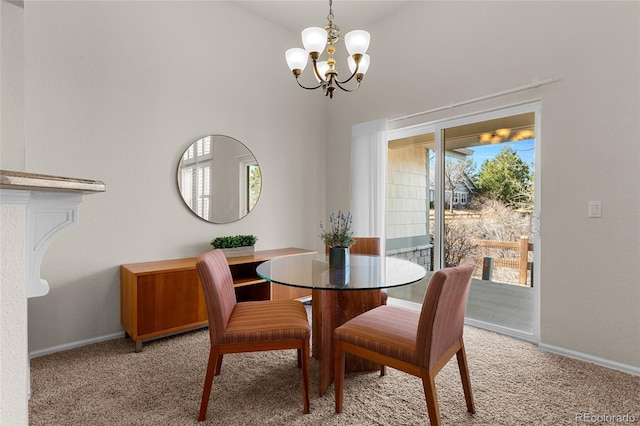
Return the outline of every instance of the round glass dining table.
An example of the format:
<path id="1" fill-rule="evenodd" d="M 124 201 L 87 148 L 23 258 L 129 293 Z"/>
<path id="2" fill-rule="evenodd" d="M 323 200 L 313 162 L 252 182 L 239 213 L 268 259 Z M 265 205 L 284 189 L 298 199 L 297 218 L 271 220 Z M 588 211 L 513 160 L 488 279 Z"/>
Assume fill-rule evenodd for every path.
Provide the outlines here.
<path id="1" fill-rule="evenodd" d="M 334 373 L 333 330 L 358 315 L 386 303 L 386 297 L 382 298 L 381 289 L 406 285 L 419 281 L 425 277 L 427 271 L 421 266 L 403 259 L 382 256 L 350 254 L 350 266 L 343 268 L 329 265 L 328 256 L 313 253 L 274 258 L 259 265 L 256 270 L 258 276 L 270 282 L 295 287 L 312 289 L 312 325 L 313 357 L 318 359 L 319 371 L 319 395 L 323 395 L 333 381 Z M 381 367 L 366 360 L 347 354 L 345 361 L 345 372 L 368 371 Z"/>
<path id="2" fill-rule="evenodd" d="M 350 254 L 350 264 L 347 268 L 329 266 L 328 256 L 310 253 L 275 258 L 259 265 L 256 270 L 258 276 L 268 281 L 289 286 L 322 290 L 338 290 L 343 291 L 380 289 L 406 285 L 416 282 L 425 277 L 427 271 L 421 266 L 403 259 L 388 257 Z"/>

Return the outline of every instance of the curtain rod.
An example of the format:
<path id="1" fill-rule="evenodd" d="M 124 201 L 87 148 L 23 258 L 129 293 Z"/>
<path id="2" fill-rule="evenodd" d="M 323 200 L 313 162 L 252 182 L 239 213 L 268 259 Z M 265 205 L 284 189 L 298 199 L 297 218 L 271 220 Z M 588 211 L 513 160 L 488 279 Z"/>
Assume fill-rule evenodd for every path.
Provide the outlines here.
<path id="1" fill-rule="evenodd" d="M 521 86 L 487 95 L 482 96 L 459 102 L 450 104 L 451 105 L 436 108 L 420 112 L 399 117 L 387 120 L 390 122 L 398 121 L 445 110 L 469 104 L 494 98 L 522 91 L 540 87 L 541 86 L 560 81 L 560 79 L 548 79 L 540 81 L 536 81 L 527 85 Z"/>

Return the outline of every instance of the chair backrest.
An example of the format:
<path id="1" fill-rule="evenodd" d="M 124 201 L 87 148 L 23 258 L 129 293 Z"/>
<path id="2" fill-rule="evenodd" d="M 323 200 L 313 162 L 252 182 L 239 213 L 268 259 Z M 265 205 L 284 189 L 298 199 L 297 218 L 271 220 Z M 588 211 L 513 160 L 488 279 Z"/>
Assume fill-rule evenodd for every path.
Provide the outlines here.
<path id="1" fill-rule="evenodd" d="M 223 343 L 223 336 L 232 312 L 237 302 L 234 288 L 232 275 L 227 261 L 223 251 L 219 249 L 207 252 L 198 257 L 196 264 L 203 290 L 207 307 L 210 336 L 212 344 Z"/>
<path id="2" fill-rule="evenodd" d="M 371 255 L 375 255 L 379 256 L 381 251 L 380 246 L 380 237 L 354 237 L 356 242 L 350 249 L 350 253 L 354 254 Z M 329 248 L 330 247 L 326 246 L 326 253 L 329 253 Z"/>
<path id="3" fill-rule="evenodd" d="M 475 260 L 468 258 L 455 267 L 445 268 L 435 272 L 429 282 L 423 303 L 417 333 L 417 350 L 420 355 L 418 362 L 421 366 L 430 369 L 435 363 L 455 342 L 461 338 L 463 333 L 465 312 L 472 274 L 475 268 Z"/>

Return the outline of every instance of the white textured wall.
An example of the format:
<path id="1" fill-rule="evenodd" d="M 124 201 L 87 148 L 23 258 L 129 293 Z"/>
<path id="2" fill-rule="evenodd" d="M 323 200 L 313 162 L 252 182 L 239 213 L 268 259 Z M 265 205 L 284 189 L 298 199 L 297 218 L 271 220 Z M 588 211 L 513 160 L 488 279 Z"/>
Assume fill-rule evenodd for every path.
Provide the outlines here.
<path id="1" fill-rule="evenodd" d="M 358 93 L 346 95 L 338 93 L 329 115 L 328 153 L 327 208 L 331 210 L 348 204 L 349 198 L 339 183 L 349 180 L 350 126 L 373 119 L 392 118 L 448 105 L 549 78 L 562 79 L 556 84 L 422 117 L 424 122 L 540 98 L 542 103 L 540 175 L 535 178 L 541 189 L 541 343 L 627 366 L 640 367 L 640 225 L 640 140 L 640 2 L 411 2 L 371 28 L 371 66 Z M 602 200 L 602 219 L 587 219 L 588 200 Z"/>
<path id="2" fill-rule="evenodd" d="M 0 204 L 0 424 L 19 425 L 28 423 L 27 398 L 27 309 L 25 275 L 26 264 L 24 239 L 26 235 L 25 204 Z M 0 94 L 0 169 L 20 169 L 24 167 L 25 116 L 24 81 L 24 9 L 16 4 L 0 1 Z"/>
<path id="3" fill-rule="evenodd" d="M 225 2 L 27 2 L 25 6 L 26 111 L 26 170 L 33 172 L 104 180 L 107 192 L 87 198 L 81 206 L 81 224 L 53 241 L 43 261 L 42 276 L 49 281 L 50 293 L 44 297 L 29 300 L 29 350 L 36 353 L 123 332 L 120 325 L 119 264 L 195 256 L 208 249 L 213 237 L 238 234 L 256 234 L 258 250 L 290 246 L 317 248 L 318 225 L 324 212 L 324 178 L 325 102 L 308 102 L 308 93 L 298 88 L 285 63 L 283 53 L 297 36 Z M 213 225 L 196 218 L 181 201 L 175 178 L 179 157 L 190 143 L 207 134 L 228 135 L 241 141 L 252 151 L 262 168 L 263 190 L 257 206 L 246 218 L 228 225 Z"/>
<path id="4" fill-rule="evenodd" d="M 26 266 L 25 253 L 26 220 L 24 204 L 4 204 L 0 205 L 0 425 L 23 425 L 28 423 L 27 400 L 27 309 L 25 275 Z"/>
<path id="5" fill-rule="evenodd" d="M 0 169 L 7 170 L 22 170 L 25 165 L 25 103 L 24 68 L 25 64 L 24 57 L 24 10 L 19 3 L 15 4 L 4 1 L 0 1 L 0 86 L 1 90 L 0 113 Z"/>
<path id="6" fill-rule="evenodd" d="M 538 98 L 542 100 L 541 176 L 536 176 L 542 190 L 541 342 L 625 365 L 640 366 L 640 288 L 639 153 L 640 71 L 639 2 L 410 2 L 372 27 L 372 64 L 359 93 L 337 93 L 331 102 L 296 87 L 280 55 L 297 35 L 278 28 L 223 2 L 26 2 L 26 167 L 29 171 L 102 179 L 108 184 L 108 193 L 88 198 L 82 206 L 82 223 L 54 241 L 43 264 L 43 276 L 49 280 L 51 291 L 45 298 L 29 301 L 31 351 L 119 332 L 118 267 L 120 263 L 194 255 L 205 249 L 213 236 L 249 232 L 259 235 L 258 249 L 285 245 L 318 246 L 317 226 L 327 213 L 348 205 L 350 131 L 352 124 L 427 110 L 548 78 L 561 78 L 560 83 L 424 117 L 433 120 Z M 264 191 L 255 211 L 239 222 L 224 226 L 201 223 L 182 207 L 174 180 L 178 157 L 188 143 L 208 133 L 228 134 L 247 144 L 263 167 Z M 603 219 L 586 219 L 587 200 L 603 201 Z M 254 34 L 270 34 L 252 41 L 240 29 L 255 28 Z M 325 120 L 325 102 L 332 103 Z"/>

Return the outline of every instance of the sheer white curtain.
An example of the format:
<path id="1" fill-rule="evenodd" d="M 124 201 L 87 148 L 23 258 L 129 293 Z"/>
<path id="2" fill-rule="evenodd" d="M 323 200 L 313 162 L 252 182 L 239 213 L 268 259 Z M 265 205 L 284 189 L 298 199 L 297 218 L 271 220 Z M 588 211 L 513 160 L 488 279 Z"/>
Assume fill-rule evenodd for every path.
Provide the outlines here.
<path id="1" fill-rule="evenodd" d="M 358 124 L 352 127 L 351 154 L 350 170 L 351 174 L 351 211 L 353 219 L 353 224 L 352 228 L 355 236 L 377 236 L 381 238 L 381 249 L 384 254 L 385 227 L 386 168 L 387 164 L 387 135 L 388 121 L 384 119 Z"/>

